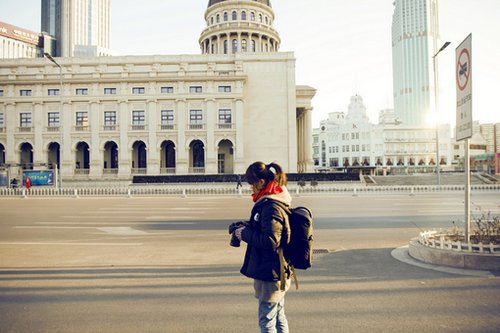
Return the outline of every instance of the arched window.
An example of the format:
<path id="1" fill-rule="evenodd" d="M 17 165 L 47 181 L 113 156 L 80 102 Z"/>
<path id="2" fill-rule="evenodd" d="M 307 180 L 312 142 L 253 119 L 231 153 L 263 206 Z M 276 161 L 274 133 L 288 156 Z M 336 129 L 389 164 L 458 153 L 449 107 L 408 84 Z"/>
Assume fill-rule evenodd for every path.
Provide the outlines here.
<path id="1" fill-rule="evenodd" d="M 234 11 L 232 13 L 232 19 L 233 21 L 237 20 L 237 13 L 238 12 Z"/>
<path id="2" fill-rule="evenodd" d="M 238 41 L 235 39 L 233 39 L 232 44 L 232 52 L 233 54 L 237 52 L 238 50 Z"/>
<path id="3" fill-rule="evenodd" d="M 243 39 L 241 43 L 242 52 L 246 52 L 247 50 L 247 40 L 245 39 Z"/>
<path id="4" fill-rule="evenodd" d="M 216 19 L 216 23 L 219 23 L 220 21 L 220 16 L 221 15 L 217 14 Z"/>
<path id="5" fill-rule="evenodd" d="M 224 40 L 224 54 L 227 54 L 228 52 L 228 41 L 226 40 Z"/>
<path id="6" fill-rule="evenodd" d="M 241 16 L 241 20 L 247 20 L 247 16 L 246 11 L 242 11 Z"/>
<path id="7" fill-rule="evenodd" d="M 266 15 L 265 19 L 265 23 L 268 24 L 268 18 Z"/>
<path id="8" fill-rule="evenodd" d="M 251 50 L 252 52 L 256 52 L 256 44 L 255 40 L 251 40 Z"/>
<path id="9" fill-rule="evenodd" d="M 262 23 L 263 21 L 262 14 L 259 14 L 259 22 Z"/>
<path id="10" fill-rule="evenodd" d="M 250 19 L 251 21 L 255 21 L 255 13 L 254 12 L 250 12 Z"/>
<path id="11" fill-rule="evenodd" d="M 211 17 L 211 25 L 215 24 L 214 23 L 214 19 L 215 18 Z"/>
<path id="12" fill-rule="evenodd" d="M 228 21 L 228 14 L 229 13 L 225 12 L 224 11 L 223 18 L 224 21 Z"/>

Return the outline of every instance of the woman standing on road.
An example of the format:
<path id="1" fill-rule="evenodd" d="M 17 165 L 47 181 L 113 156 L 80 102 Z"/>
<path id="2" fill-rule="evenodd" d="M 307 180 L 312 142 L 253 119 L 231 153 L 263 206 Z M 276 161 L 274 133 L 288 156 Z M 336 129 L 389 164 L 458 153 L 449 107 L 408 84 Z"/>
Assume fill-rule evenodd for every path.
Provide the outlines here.
<path id="1" fill-rule="evenodd" d="M 247 247 L 243 265 L 240 272 L 246 276 L 254 279 L 255 297 L 259 299 L 259 324 L 261 332 L 272 332 L 288 333 L 288 323 L 285 314 L 284 304 L 285 294 L 289 288 L 291 275 L 289 265 L 280 253 L 282 244 L 288 244 L 290 237 L 287 213 L 281 208 L 280 203 L 289 206 L 291 202 L 291 197 L 286 187 L 287 178 L 281 167 L 274 162 L 267 165 L 262 162 L 255 162 L 248 167 L 245 176 L 248 183 L 252 186 L 254 206 L 251 212 L 251 216 L 247 225 L 236 230 L 235 235 L 238 239 L 247 243 Z"/>

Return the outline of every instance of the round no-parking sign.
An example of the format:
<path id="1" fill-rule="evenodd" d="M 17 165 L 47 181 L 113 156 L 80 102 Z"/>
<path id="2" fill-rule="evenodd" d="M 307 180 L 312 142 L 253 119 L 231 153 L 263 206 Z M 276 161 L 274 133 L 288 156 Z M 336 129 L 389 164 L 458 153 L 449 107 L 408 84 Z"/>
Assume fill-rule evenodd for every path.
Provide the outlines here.
<path id="1" fill-rule="evenodd" d="M 457 66 L 456 71 L 457 69 L 456 77 L 458 90 L 459 88 L 462 92 L 467 86 L 469 81 L 470 74 L 471 62 L 470 52 L 468 48 L 463 48 L 460 53 L 457 60 Z"/>

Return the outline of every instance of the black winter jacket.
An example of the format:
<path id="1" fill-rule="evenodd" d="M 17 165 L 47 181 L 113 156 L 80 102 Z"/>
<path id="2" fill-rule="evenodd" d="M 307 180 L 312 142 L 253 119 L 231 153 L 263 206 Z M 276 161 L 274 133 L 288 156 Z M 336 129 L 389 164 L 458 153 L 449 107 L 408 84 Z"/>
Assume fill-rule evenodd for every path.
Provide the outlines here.
<path id="1" fill-rule="evenodd" d="M 247 243 L 247 247 L 243 265 L 240 271 L 244 276 L 264 281 L 280 281 L 280 263 L 278 249 L 283 244 L 287 244 L 290 240 L 288 216 L 286 212 L 280 206 L 277 202 L 271 199 L 265 198 L 254 205 L 248 225 L 242 232 L 242 240 Z M 285 265 L 285 271 L 289 277 L 290 268 L 287 262 Z"/>

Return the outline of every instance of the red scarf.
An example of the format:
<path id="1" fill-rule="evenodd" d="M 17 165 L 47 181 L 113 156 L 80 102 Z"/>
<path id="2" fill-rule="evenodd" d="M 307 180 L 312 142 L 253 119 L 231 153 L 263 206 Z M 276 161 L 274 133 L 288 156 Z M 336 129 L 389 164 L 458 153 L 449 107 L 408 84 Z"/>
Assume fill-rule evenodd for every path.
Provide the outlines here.
<path id="1" fill-rule="evenodd" d="M 279 194 L 283 192 L 283 188 L 281 186 L 280 187 L 276 181 L 270 181 L 266 186 L 266 187 L 262 189 L 259 193 L 253 193 L 252 195 L 254 203 L 264 196 L 269 195 Z"/>

